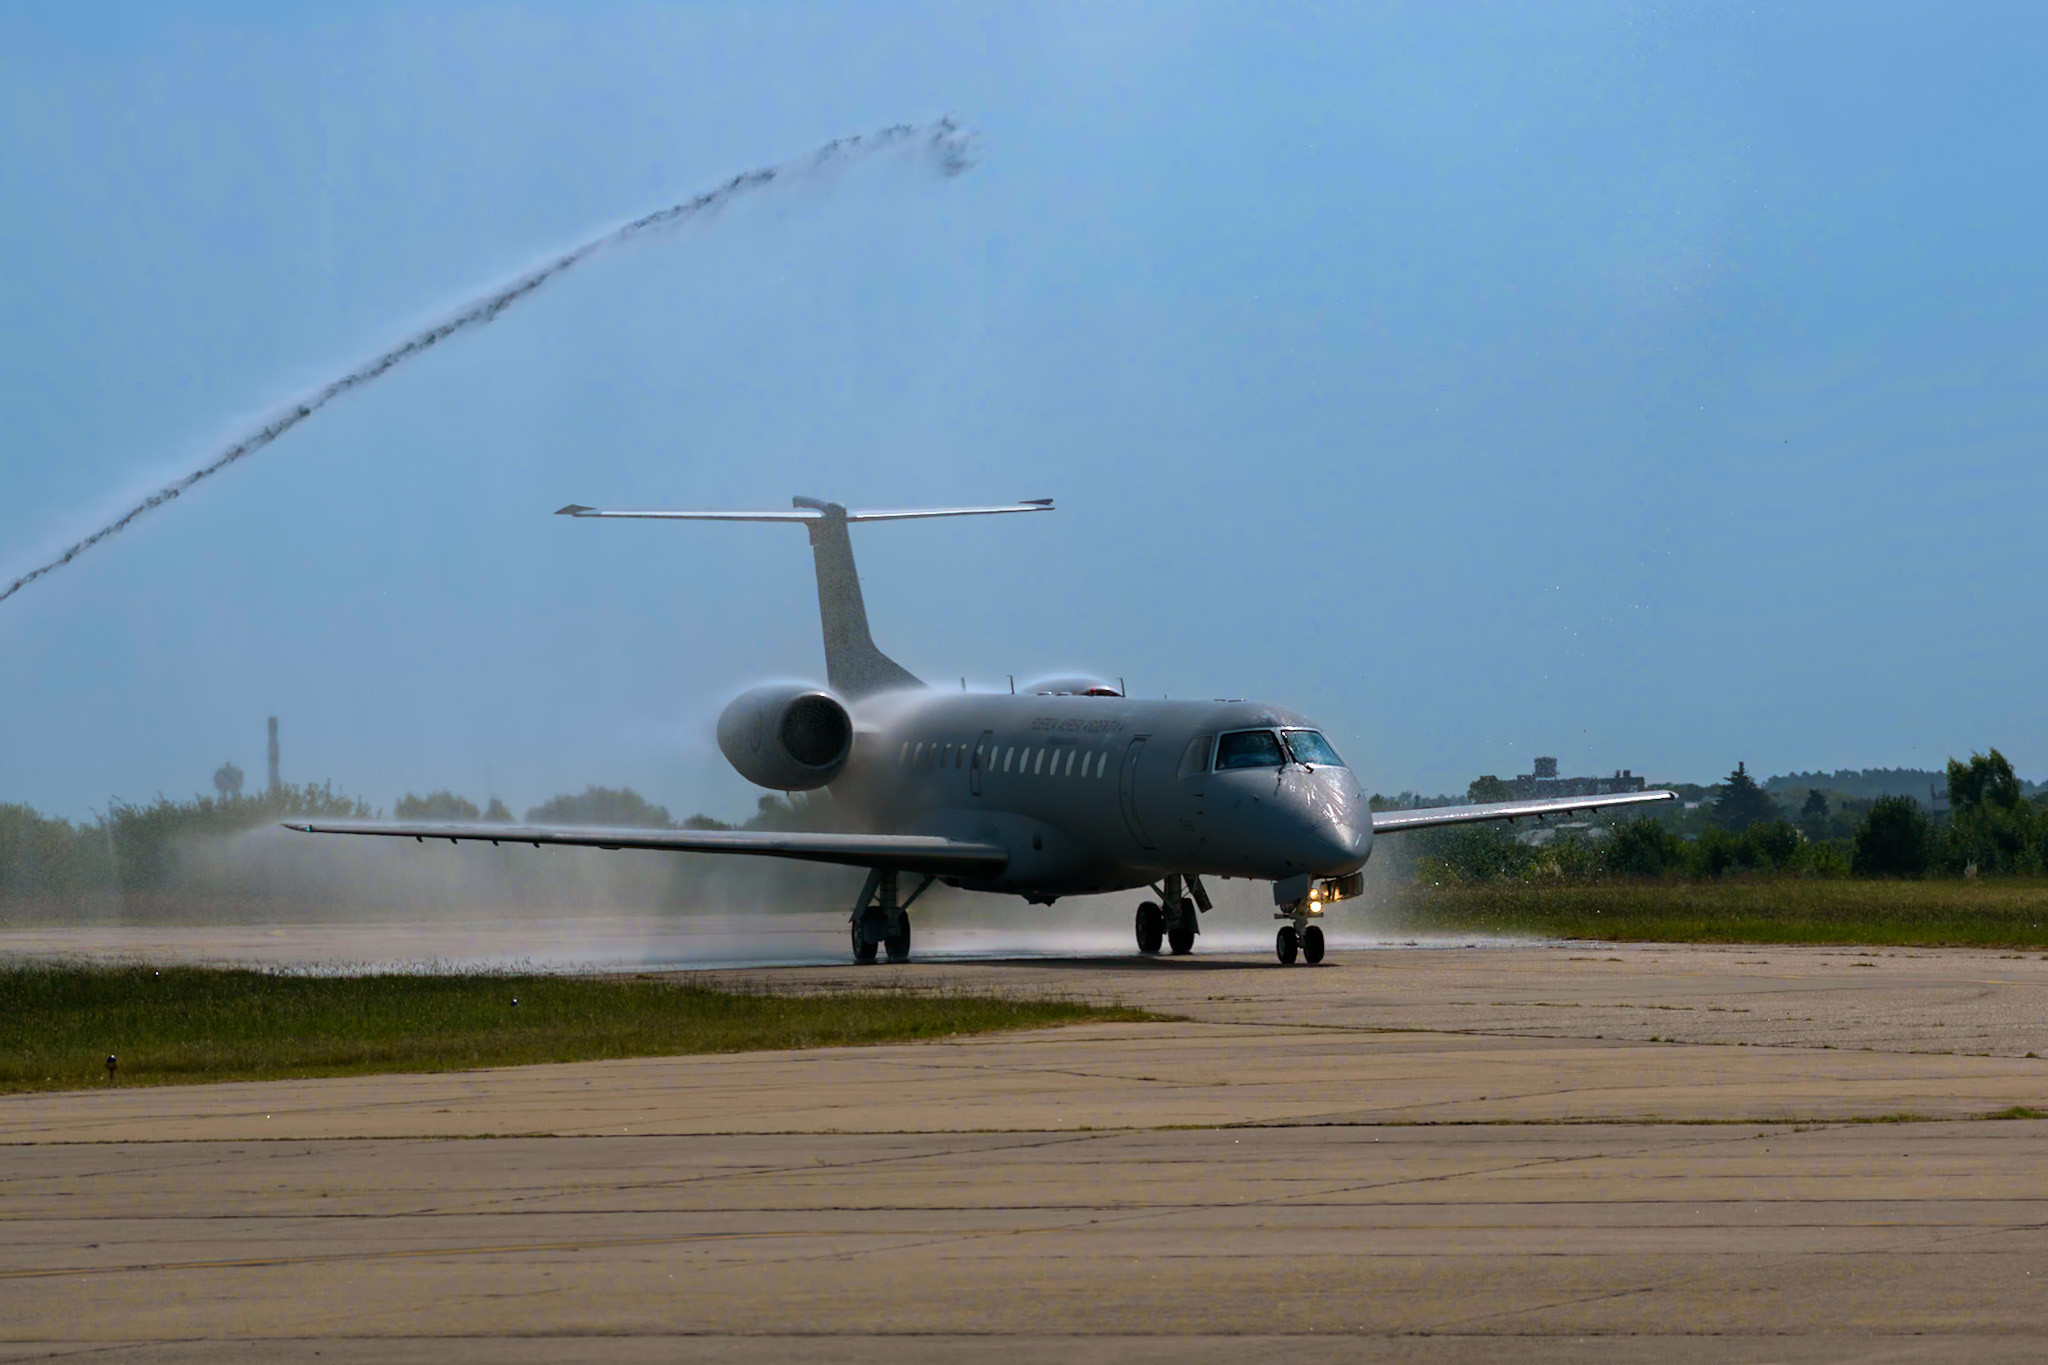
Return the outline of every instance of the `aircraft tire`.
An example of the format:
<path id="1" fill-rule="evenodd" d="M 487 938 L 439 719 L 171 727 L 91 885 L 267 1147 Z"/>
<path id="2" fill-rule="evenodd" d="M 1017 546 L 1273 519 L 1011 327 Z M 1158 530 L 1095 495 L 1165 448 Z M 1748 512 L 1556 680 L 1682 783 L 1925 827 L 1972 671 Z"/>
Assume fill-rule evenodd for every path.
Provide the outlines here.
<path id="1" fill-rule="evenodd" d="M 1325 940 L 1323 932 L 1319 926 L 1310 925 L 1301 933 L 1301 948 L 1303 960 L 1310 965 L 1318 964 L 1323 960 L 1325 949 Z"/>
<path id="2" fill-rule="evenodd" d="M 1137 910 L 1135 928 L 1137 946 L 1142 954 L 1157 954 L 1162 946 L 1165 930 L 1163 913 L 1155 903 L 1145 901 Z"/>
<path id="3" fill-rule="evenodd" d="M 876 962 L 878 944 L 864 940 L 857 922 L 851 929 L 851 939 L 853 955 L 856 963 L 866 965 Z"/>
<path id="4" fill-rule="evenodd" d="M 1185 920 L 1182 925 L 1169 929 L 1166 936 L 1173 955 L 1186 955 L 1192 951 L 1195 937 L 1194 924 Z"/>
<path id="5" fill-rule="evenodd" d="M 912 935 L 910 922 L 906 914 L 899 916 L 900 932 L 886 937 L 884 943 L 889 962 L 903 962 L 908 960 L 911 954 Z"/>
<path id="6" fill-rule="evenodd" d="M 1276 955 L 1281 965 L 1292 965 L 1296 958 L 1299 946 L 1299 936 L 1293 925 L 1283 925 L 1276 934 Z"/>

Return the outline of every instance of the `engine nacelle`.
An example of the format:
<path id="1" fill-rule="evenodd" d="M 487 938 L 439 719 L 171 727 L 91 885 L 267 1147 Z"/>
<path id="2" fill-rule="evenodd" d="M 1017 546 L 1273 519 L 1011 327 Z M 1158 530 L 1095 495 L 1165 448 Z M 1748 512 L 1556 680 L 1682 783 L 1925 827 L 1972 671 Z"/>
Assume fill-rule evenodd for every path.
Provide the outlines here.
<path id="1" fill-rule="evenodd" d="M 825 786 L 837 777 L 849 757 L 853 735 L 853 723 L 843 704 L 829 693 L 800 684 L 762 686 L 744 693 L 728 705 L 718 720 L 717 737 L 722 752 L 741 775 L 761 787 L 783 791 L 811 790 Z"/>

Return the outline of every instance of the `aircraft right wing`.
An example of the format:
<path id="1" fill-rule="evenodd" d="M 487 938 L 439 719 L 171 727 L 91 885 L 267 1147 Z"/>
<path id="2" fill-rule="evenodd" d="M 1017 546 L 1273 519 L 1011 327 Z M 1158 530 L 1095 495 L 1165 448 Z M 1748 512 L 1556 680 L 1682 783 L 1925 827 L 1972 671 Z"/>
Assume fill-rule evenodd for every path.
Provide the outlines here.
<path id="1" fill-rule="evenodd" d="M 427 823 L 312 820 L 284 822 L 283 827 L 297 832 L 360 835 L 506 844 L 556 845 L 763 856 L 946 876 L 977 877 L 997 874 L 1008 864 L 1008 850 L 998 845 L 955 840 L 934 836 L 789 832 L 680 830 L 648 828 L 462 823 Z"/>
<path id="2" fill-rule="evenodd" d="M 1651 790 L 1640 792 L 1554 798 L 1373 812 L 1372 825 L 1374 833 L 1393 832 L 1450 825 L 1515 819 L 1676 800 L 1676 793 L 1668 790 Z"/>

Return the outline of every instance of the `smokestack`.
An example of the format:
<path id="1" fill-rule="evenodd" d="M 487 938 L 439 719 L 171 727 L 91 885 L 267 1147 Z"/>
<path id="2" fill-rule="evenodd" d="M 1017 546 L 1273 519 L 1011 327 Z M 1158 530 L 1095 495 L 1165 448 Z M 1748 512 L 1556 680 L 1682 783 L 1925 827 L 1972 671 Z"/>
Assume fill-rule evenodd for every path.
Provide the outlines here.
<path id="1" fill-rule="evenodd" d="M 276 795 L 281 789 L 280 768 L 280 753 L 278 733 L 278 718 L 272 715 L 268 720 L 268 789 L 271 794 Z"/>

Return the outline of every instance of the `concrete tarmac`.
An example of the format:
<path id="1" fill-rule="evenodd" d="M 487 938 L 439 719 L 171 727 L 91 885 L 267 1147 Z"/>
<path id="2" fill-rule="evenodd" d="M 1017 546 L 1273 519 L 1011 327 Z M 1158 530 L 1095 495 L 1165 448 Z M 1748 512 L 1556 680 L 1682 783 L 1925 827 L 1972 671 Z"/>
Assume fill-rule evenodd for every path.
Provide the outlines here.
<path id="1" fill-rule="evenodd" d="M 1555 948 L 1341 953 L 1314 971 L 1247 955 L 745 971 L 730 977 L 779 989 L 967 987 L 1124 1000 L 1180 1016 L 1178 1022 L 1079 1028 L 890 1047 L 632 1061 L 455 1073 L 0 1098 L 0 1361 L 89 1351 L 117 1360 L 834 1360 L 1515 1360 L 2037 1360 L 2048 1346 L 2048 1120 L 1994 1117 L 2047 1106 L 2048 961 L 1993 953 L 1575 946 Z"/>

